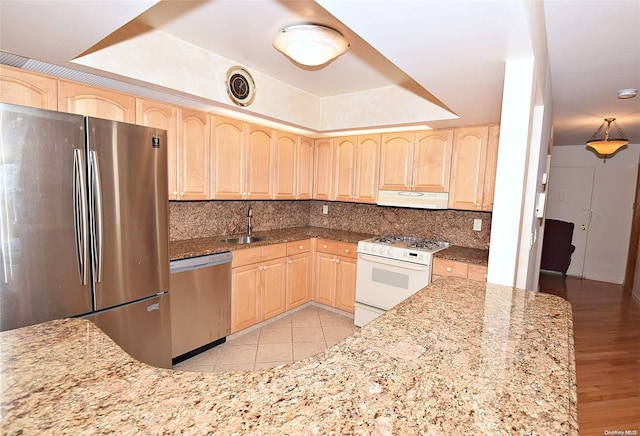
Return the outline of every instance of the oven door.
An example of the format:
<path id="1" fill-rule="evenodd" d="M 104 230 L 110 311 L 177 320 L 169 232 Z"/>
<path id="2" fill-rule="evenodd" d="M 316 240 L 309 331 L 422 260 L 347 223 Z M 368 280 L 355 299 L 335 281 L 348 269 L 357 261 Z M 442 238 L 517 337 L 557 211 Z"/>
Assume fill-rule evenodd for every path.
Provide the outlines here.
<path id="1" fill-rule="evenodd" d="M 426 265 L 417 264 L 379 257 L 359 252 L 357 261 L 356 302 L 384 310 L 388 310 L 409 297 L 429 284 L 431 280 L 431 261 Z"/>

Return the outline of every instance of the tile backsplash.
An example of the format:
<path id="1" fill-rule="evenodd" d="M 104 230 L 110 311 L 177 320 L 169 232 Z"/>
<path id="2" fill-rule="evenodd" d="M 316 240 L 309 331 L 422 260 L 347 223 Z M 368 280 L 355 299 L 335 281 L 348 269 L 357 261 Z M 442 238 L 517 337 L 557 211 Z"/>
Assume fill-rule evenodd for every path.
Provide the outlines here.
<path id="1" fill-rule="evenodd" d="M 253 206 L 253 215 L 252 222 L 254 231 L 263 231 L 291 227 L 310 226 L 321 227 L 373 234 L 392 233 L 423 237 L 447 241 L 454 245 L 488 250 L 491 227 L 491 213 L 453 210 L 428 210 L 377 206 L 368 204 L 333 202 L 311 201 L 222 201 L 170 202 L 170 240 L 177 240 L 235 234 L 246 232 L 248 206 Z M 482 220 L 482 231 L 473 231 L 474 218 Z M 328 205 L 328 214 L 322 214 L 322 205 Z"/>

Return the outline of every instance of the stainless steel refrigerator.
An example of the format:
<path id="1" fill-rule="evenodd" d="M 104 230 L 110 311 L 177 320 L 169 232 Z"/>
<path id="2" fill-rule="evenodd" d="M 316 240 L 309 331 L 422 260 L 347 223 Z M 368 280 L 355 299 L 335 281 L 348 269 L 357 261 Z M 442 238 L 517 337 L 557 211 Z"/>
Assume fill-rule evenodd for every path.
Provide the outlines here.
<path id="1" fill-rule="evenodd" d="M 167 166 L 166 131 L 71 114 L 0 103 L 1 138 L 0 147 L 0 330 L 8 330 L 59 318 L 81 316 L 92 320 L 126 351 L 139 360 L 155 366 L 171 367 L 171 351 L 169 291 Z"/>

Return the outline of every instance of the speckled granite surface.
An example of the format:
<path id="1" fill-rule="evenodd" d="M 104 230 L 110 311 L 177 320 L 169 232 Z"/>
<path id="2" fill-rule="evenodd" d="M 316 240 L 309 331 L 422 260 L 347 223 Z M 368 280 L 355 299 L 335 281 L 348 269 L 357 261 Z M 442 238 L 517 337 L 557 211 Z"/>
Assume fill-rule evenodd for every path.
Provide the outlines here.
<path id="1" fill-rule="evenodd" d="M 253 231 L 267 231 L 286 228 L 307 226 L 378 235 L 388 233 L 428 238 L 447 241 L 453 245 L 488 250 L 491 228 L 491 213 L 453 210 L 430 210 L 390 207 L 383 207 L 375 205 L 343 202 L 314 201 L 216 201 L 169 201 L 170 223 L 170 241 L 212 237 L 219 235 L 242 233 L 246 231 L 248 206 L 253 206 Z M 473 231 L 474 219 L 482 219 L 482 231 Z M 322 205 L 328 205 L 328 214 L 322 214 Z"/>
<path id="2" fill-rule="evenodd" d="M 172 260 L 199 256 L 227 251 L 299 240 L 317 237 L 352 243 L 356 243 L 361 240 L 370 238 L 374 235 L 369 234 L 350 232 L 339 230 L 311 227 L 295 227 L 291 228 L 253 232 L 256 237 L 265 237 L 270 239 L 243 245 L 238 245 L 220 242 L 223 235 L 213 237 L 192 239 L 177 241 L 171 241 L 169 246 L 170 256 Z"/>
<path id="3" fill-rule="evenodd" d="M 252 434 L 256 435 L 349 434 L 407 435 L 412 434 L 578 434 L 572 322 L 570 305 L 558 297 L 484 284 L 464 279 L 444 277 L 322 354 L 291 364 L 263 370 L 229 373 L 190 373 L 150 367 L 133 360 L 89 322 L 81 319 L 55 321 L 0 334 L 2 434 L 88 434 L 105 433 L 128 434 Z"/>
<path id="4" fill-rule="evenodd" d="M 271 238 L 270 239 L 245 245 L 237 245 L 220 242 L 223 235 L 214 237 L 190 239 L 170 242 L 170 258 L 173 260 L 200 256 L 233 250 L 292 241 L 316 237 L 335 240 L 343 242 L 356 243 L 361 240 L 371 238 L 375 234 L 360 233 L 316 227 L 296 227 L 269 231 L 255 232 L 255 236 Z M 455 246 L 451 246 L 447 249 L 436 253 L 435 256 L 451 260 L 487 266 L 488 262 L 488 250 L 477 249 Z"/>
<path id="5" fill-rule="evenodd" d="M 438 252 L 433 256 L 440 258 L 484 266 L 488 266 L 488 261 L 489 251 L 487 250 L 456 246 L 451 246 L 444 250 Z"/>

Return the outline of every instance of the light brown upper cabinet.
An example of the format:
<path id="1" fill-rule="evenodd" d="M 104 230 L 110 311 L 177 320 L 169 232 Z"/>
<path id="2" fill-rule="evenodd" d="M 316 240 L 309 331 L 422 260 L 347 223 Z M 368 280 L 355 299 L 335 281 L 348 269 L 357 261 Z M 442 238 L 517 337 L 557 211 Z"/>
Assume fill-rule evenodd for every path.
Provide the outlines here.
<path id="1" fill-rule="evenodd" d="M 213 125 L 213 146 L 214 198 L 221 199 L 272 199 L 273 152 L 275 135 L 273 129 L 215 115 Z"/>
<path id="2" fill-rule="evenodd" d="M 417 132 L 401 132 L 382 134 L 380 165 L 380 190 L 386 190 L 433 192 L 448 192 L 449 172 L 451 162 L 453 133 L 451 129 Z"/>
<path id="3" fill-rule="evenodd" d="M 212 148 L 213 156 L 213 169 L 214 181 L 213 185 L 214 197 L 218 199 L 238 199 L 243 198 L 245 173 L 245 127 L 242 121 L 215 115 L 213 118 Z"/>
<path id="4" fill-rule="evenodd" d="M 178 164 L 177 177 L 177 187 L 179 198 L 183 200 L 204 200 L 212 198 L 211 187 L 211 118 L 208 113 L 184 108 L 178 108 L 178 126 L 177 159 Z"/>
<path id="5" fill-rule="evenodd" d="M 380 135 L 362 135 L 336 138 L 334 145 L 333 189 L 334 199 L 340 201 L 351 201 L 367 203 L 375 203 L 378 189 L 378 167 L 380 148 Z"/>
<path id="6" fill-rule="evenodd" d="M 469 210 L 482 210 L 487 157 L 489 133 L 489 125 L 455 129 L 450 179 L 449 202 L 449 208 Z"/>
<path id="7" fill-rule="evenodd" d="M 296 185 L 295 190 L 297 199 L 311 199 L 313 194 L 314 168 L 314 141 L 310 138 L 301 136 L 299 139 L 298 152 L 296 160 Z"/>
<path id="8" fill-rule="evenodd" d="M 275 137 L 274 166 L 274 182 L 273 195 L 275 199 L 296 199 L 296 194 L 295 190 L 297 169 L 296 164 L 296 160 L 298 152 L 298 136 L 287 132 L 276 131 Z"/>
<path id="9" fill-rule="evenodd" d="M 136 124 L 151 127 L 167 130 L 167 144 L 165 144 L 168 150 L 168 194 L 170 200 L 176 200 L 180 199 L 180 192 L 177 185 L 178 175 L 178 163 L 177 159 L 178 147 L 177 140 L 178 110 L 175 106 L 165 103 L 140 98 L 136 98 Z"/>
<path id="10" fill-rule="evenodd" d="M 380 147 L 381 135 L 377 134 L 371 135 L 359 135 L 357 138 L 356 161 L 355 187 L 356 191 L 355 196 L 355 201 L 366 203 L 375 203 L 377 198 L 378 191 Z"/>
<path id="11" fill-rule="evenodd" d="M 275 136 L 274 168 L 273 177 L 274 182 L 273 195 L 273 199 L 311 199 L 312 195 L 313 179 L 313 142 L 312 138 L 302 137 L 288 132 L 276 131 Z"/>
<path id="12" fill-rule="evenodd" d="M 354 201 L 355 195 L 355 187 L 356 159 L 356 136 L 350 136 L 348 137 L 339 137 L 335 139 L 333 150 L 333 158 L 334 164 L 332 169 L 333 175 L 333 199 L 340 201 Z"/>
<path id="13" fill-rule="evenodd" d="M 68 81 L 58 80 L 58 110 L 62 112 L 74 113 L 89 116 L 111 120 L 131 123 L 135 123 L 136 119 L 136 99 L 134 96 L 87 85 Z"/>
<path id="14" fill-rule="evenodd" d="M 315 139 L 314 146 L 314 175 L 313 198 L 319 200 L 333 200 L 333 185 L 332 181 L 333 169 L 333 151 L 334 139 L 330 138 Z"/>
<path id="15" fill-rule="evenodd" d="M 441 130 L 436 130 L 416 132 L 413 159 L 412 190 L 424 192 L 449 192 L 449 186 L 450 173 L 453 139 L 454 134 L 452 129 L 445 129 Z"/>
<path id="16" fill-rule="evenodd" d="M 491 125 L 489 128 L 489 134 L 486 164 L 485 178 L 482 208 L 483 211 L 492 211 L 493 209 L 497 162 L 499 138 L 499 125 Z"/>
<path id="17" fill-rule="evenodd" d="M 415 138 L 415 134 L 410 132 L 395 132 L 383 134 L 382 136 L 380 160 L 380 190 L 391 190 L 406 191 L 411 189 L 412 166 L 413 152 Z"/>
<path id="18" fill-rule="evenodd" d="M 245 184 L 245 199 L 272 199 L 272 174 L 274 173 L 273 156 L 274 130 L 263 126 L 252 124 L 248 124 L 248 129 L 246 149 L 247 163 L 247 176 Z"/>
<path id="19" fill-rule="evenodd" d="M 0 101 L 6 103 L 51 110 L 57 110 L 58 101 L 57 96 L 57 80 L 48 76 L 28 72 L 8 66 L 0 66 Z"/>

